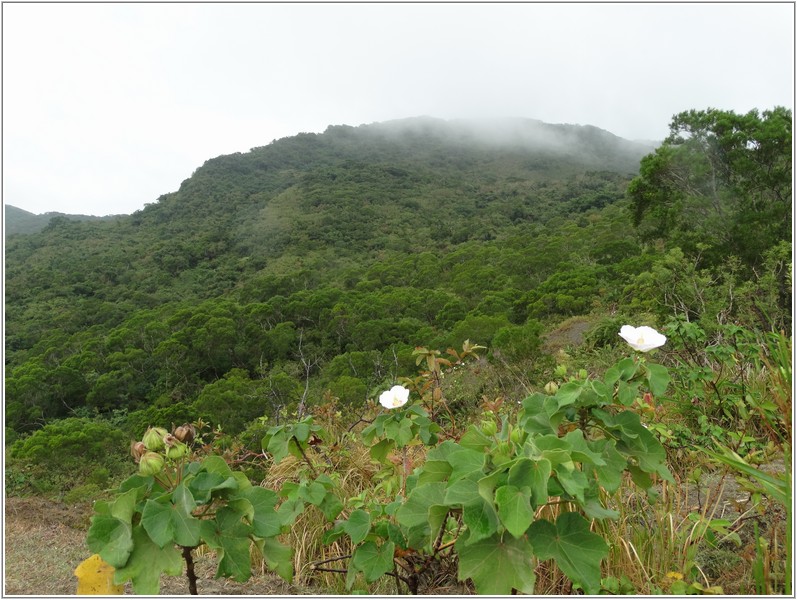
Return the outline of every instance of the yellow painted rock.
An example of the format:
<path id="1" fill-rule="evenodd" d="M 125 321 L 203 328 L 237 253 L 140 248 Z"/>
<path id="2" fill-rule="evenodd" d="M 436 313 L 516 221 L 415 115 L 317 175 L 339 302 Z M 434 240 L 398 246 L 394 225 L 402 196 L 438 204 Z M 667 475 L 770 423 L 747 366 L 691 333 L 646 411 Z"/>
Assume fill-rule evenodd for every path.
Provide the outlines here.
<path id="1" fill-rule="evenodd" d="M 97 553 L 82 562 L 75 570 L 74 573 L 78 580 L 77 591 L 77 595 L 116 595 L 123 594 L 124 585 L 113 585 L 114 568 L 103 560 Z"/>

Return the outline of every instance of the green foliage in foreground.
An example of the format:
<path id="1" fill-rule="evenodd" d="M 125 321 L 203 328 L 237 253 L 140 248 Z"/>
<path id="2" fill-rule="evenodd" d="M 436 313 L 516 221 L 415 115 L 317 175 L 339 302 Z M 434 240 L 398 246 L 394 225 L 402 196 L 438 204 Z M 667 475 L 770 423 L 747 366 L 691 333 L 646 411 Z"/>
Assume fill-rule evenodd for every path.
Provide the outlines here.
<path id="1" fill-rule="evenodd" d="M 458 579 L 472 581 L 480 594 L 534 593 L 534 564 L 551 559 L 586 594 L 601 590 L 601 562 L 608 553 L 607 542 L 591 530 L 590 521 L 616 518 L 618 513 L 606 504 L 619 488 L 623 473 L 628 471 L 636 484 L 650 493 L 657 478 L 672 481 L 663 447 L 630 407 L 642 389 L 663 394 L 670 378 L 663 367 L 634 358 L 621 360 L 600 379 L 572 379 L 551 395 L 537 393 L 527 397 L 515 419 L 501 419 L 489 411 L 480 425 L 472 425 L 454 438 L 431 418 L 424 405 L 446 404 L 438 384 L 441 369 L 452 362 L 422 348 L 417 359 L 428 365 L 420 399 L 380 415 L 361 432 L 361 442 L 370 448 L 371 459 L 389 473 L 394 470 L 387 454 L 396 451 L 405 455 L 404 466 L 352 506 L 342 495 L 334 472 L 322 473 L 308 456 L 311 444 L 322 443 L 327 434 L 308 417 L 296 423 L 271 427 L 261 444 L 277 463 L 290 454 L 307 462 L 313 477 L 284 483 L 278 491 L 252 486 L 242 472 L 232 471 L 219 455 L 189 461 L 185 425 L 168 435 L 165 430 L 149 430 L 133 450 L 141 472 L 122 484 L 114 501 L 98 504 L 88 536 L 89 548 L 116 568 L 115 583 L 132 580 L 136 593 L 158 593 L 158 574 L 178 574 L 181 554 L 186 559 L 190 584 L 195 592 L 191 551 L 203 543 L 219 553 L 218 575 L 245 581 L 250 575 L 250 541 L 264 554 L 267 565 L 288 580 L 293 575 L 289 549 L 277 540 L 309 506 L 318 507 L 329 525 L 324 535 L 324 545 L 347 536 L 353 549 L 346 570 L 346 589 L 351 589 L 360 575 L 369 583 L 387 575 L 404 582 L 412 593 L 418 593 L 419 575 L 447 549 L 458 556 Z M 409 472 L 405 452 L 417 443 L 428 446 L 423 464 Z M 455 365 L 474 354 L 477 347 L 466 344 Z M 447 421 L 452 433 L 456 422 Z"/>
<path id="2" fill-rule="evenodd" d="M 589 593 L 635 590 L 629 579 L 604 575 L 614 535 L 625 520 L 629 480 L 648 497 L 657 513 L 657 490 L 675 483 L 668 466 L 669 447 L 661 445 L 658 406 L 671 402 L 684 391 L 672 388 L 671 371 L 638 355 L 618 360 L 600 376 L 583 373 L 565 379 L 566 369 L 556 368 L 560 383 L 549 382 L 544 393 L 532 393 L 516 411 L 500 411 L 501 402 L 487 403 L 477 423 L 459 425 L 448 409 L 441 381 L 467 364 L 479 347 L 466 343 L 461 353 L 450 351 L 451 360 L 423 347 L 414 352 L 422 375 L 405 381 L 413 391 L 409 403 L 380 413 L 363 427 L 337 438 L 312 416 L 267 427 L 260 443 L 274 471 L 291 459 L 293 476 L 273 486 L 252 487 L 246 475 L 227 466 L 232 456 L 204 442 L 194 455 L 174 438 L 184 438 L 187 425 L 173 431 L 149 430 L 134 452 L 141 472 L 122 484 L 111 502 L 98 504 L 89 535 L 90 548 L 119 569 L 117 581 L 132 580 L 136 591 L 157 592 L 151 571 L 178 574 L 181 559 L 191 565 L 193 549 L 205 543 L 220 556 L 218 576 L 248 579 L 252 549 L 265 554 L 264 563 L 288 580 L 296 567 L 286 536 L 306 518 L 322 520 L 320 542 L 325 558 L 310 562 L 310 571 L 342 573 L 342 585 L 351 592 L 385 579 L 395 580 L 398 589 L 418 593 L 433 565 L 455 564 L 457 578 L 485 594 L 535 593 L 541 567 L 553 563 L 576 589 Z M 669 572 L 649 593 L 717 593 L 719 588 L 697 580 L 700 543 L 713 552 L 724 552 L 722 543 L 741 543 L 730 521 L 695 512 L 686 515 L 685 527 L 666 532 L 663 552 L 687 551 L 685 555 L 654 557 Z M 767 383 L 777 405 L 753 407 L 784 444 L 790 427 L 790 352 L 785 335 L 766 340 Z M 766 473 L 720 444 L 716 450 L 701 449 L 702 455 L 735 469 L 755 496 L 788 506 L 791 494 L 788 476 Z M 344 442 L 350 451 L 359 445 L 374 477 L 361 493 L 351 494 L 343 474 L 324 455 Z M 787 579 L 775 583 L 756 577 L 761 591 L 790 585 L 785 566 L 766 557 L 773 549 L 763 538 L 756 542 L 757 563 Z M 679 367 L 678 381 L 688 373 Z M 648 531 L 648 543 L 658 538 Z"/>

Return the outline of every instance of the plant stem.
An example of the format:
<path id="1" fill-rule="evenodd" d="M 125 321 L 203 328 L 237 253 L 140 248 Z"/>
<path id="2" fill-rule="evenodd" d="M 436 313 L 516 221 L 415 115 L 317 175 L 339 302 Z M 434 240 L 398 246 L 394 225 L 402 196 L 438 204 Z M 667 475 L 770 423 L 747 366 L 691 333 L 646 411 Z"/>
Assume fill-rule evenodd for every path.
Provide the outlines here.
<path id="1" fill-rule="evenodd" d="M 297 441 L 294 436 L 293 440 L 298 448 L 303 457 L 305 461 L 308 465 L 314 477 L 318 478 L 318 474 L 312 463 L 309 459 L 301 445 L 298 440 Z"/>
<path id="2" fill-rule="evenodd" d="M 192 548 L 190 547 L 182 546 L 183 557 L 186 563 L 186 575 L 188 579 L 189 589 L 189 593 L 192 595 L 198 595 L 196 583 L 197 579 L 194 568 L 194 564 L 192 554 Z"/>

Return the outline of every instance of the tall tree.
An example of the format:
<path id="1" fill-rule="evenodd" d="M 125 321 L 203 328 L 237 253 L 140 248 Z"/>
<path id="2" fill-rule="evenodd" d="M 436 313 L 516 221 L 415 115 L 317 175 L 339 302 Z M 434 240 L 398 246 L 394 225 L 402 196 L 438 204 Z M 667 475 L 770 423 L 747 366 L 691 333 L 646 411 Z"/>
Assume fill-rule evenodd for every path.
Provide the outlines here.
<path id="1" fill-rule="evenodd" d="M 643 236 L 662 238 L 688 252 L 703 251 L 708 259 L 718 261 L 729 253 L 739 255 L 750 267 L 760 264 L 767 249 L 790 237 L 791 209 L 792 112 L 785 108 L 778 107 L 760 114 L 756 109 L 743 115 L 715 109 L 686 111 L 675 116 L 670 125 L 670 134 L 656 151 L 642 159 L 639 174 L 628 187 L 635 222 Z"/>

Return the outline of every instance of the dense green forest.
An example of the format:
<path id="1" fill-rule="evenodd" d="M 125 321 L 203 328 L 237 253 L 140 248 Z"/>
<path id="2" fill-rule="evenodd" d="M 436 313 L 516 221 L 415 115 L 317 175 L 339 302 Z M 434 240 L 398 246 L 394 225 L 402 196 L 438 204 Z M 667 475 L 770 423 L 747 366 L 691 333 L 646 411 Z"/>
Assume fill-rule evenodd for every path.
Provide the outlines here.
<path id="1" fill-rule="evenodd" d="M 132 215 L 99 222 L 53 218 L 41 232 L 7 235 L 5 262 L 5 441 L 13 463 L 7 474 L 6 489 L 51 491 L 87 483 L 103 485 L 124 467 L 128 440 L 139 438 L 149 426 L 202 421 L 226 440 L 259 451 L 263 425 L 333 405 L 347 423 L 355 423 L 384 388 L 417 372 L 415 348 L 461 348 L 466 340 L 486 347 L 486 353 L 445 380 L 445 393 L 452 410 L 466 420 L 484 401 L 518 401 L 564 372 L 601 370 L 621 353 L 620 326 L 627 323 L 666 327 L 672 343 L 661 360 L 672 368 L 689 361 L 703 370 L 735 358 L 759 336 L 792 329 L 791 110 L 776 108 L 742 114 L 713 109 L 688 111 L 674 116 L 668 136 L 657 148 L 629 142 L 594 127 L 546 124 L 529 120 L 476 123 L 422 118 L 360 126 L 331 126 L 323 134 L 299 134 L 247 152 L 210 159 L 179 187 Z M 687 440 L 710 440 L 743 424 L 749 412 L 711 403 L 709 384 L 683 376 L 681 394 L 708 403 L 698 410 L 689 399 L 662 439 L 673 453 Z M 724 348 L 730 353 L 700 363 L 696 347 Z M 87 459 L 95 469 L 76 476 Z"/>

